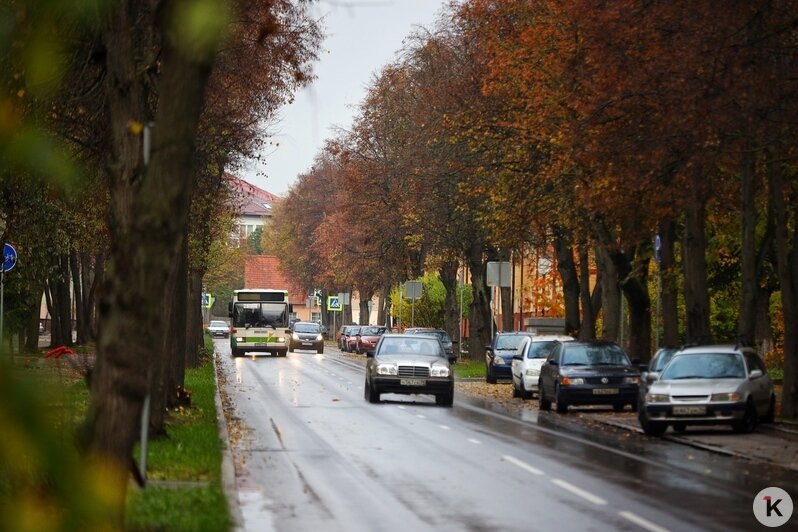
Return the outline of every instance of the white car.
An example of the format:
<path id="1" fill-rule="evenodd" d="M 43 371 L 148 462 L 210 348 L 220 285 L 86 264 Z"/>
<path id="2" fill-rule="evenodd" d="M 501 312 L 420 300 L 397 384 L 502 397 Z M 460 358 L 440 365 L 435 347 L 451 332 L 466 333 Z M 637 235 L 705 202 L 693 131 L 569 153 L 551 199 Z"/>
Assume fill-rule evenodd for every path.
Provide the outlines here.
<path id="1" fill-rule="evenodd" d="M 512 373 L 513 397 L 520 397 L 528 400 L 533 394 L 539 392 L 539 382 L 540 370 L 557 342 L 566 342 L 575 341 L 572 337 L 564 335 L 535 335 L 524 339 L 519 346 L 517 353 L 513 356 L 511 372 Z"/>
<path id="2" fill-rule="evenodd" d="M 212 320 L 207 328 L 207 329 L 213 337 L 219 337 L 228 338 L 230 332 L 229 325 L 225 321 L 217 320 Z"/>

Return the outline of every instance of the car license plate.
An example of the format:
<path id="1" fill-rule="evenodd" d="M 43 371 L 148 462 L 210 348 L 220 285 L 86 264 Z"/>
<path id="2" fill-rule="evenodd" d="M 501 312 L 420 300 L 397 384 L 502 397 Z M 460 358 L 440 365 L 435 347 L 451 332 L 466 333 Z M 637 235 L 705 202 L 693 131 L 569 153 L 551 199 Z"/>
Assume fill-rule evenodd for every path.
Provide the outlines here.
<path id="1" fill-rule="evenodd" d="M 706 415 L 706 407 L 698 406 L 673 406 L 673 415 Z"/>
<path id="2" fill-rule="evenodd" d="M 427 382 L 423 379 L 400 379 L 400 385 L 407 386 L 424 386 Z"/>
<path id="3" fill-rule="evenodd" d="M 310 346 L 313 344 L 309 342 L 302 342 L 302 345 L 305 346 Z"/>
<path id="4" fill-rule="evenodd" d="M 619 393 L 619 390 L 616 388 L 594 388 L 593 390 L 593 394 L 596 395 L 614 395 Z"/>
<path id="5" fill-rule="evenodd" d="M 269 345 L 266 343 L 258 342 L 260 343 L 254 343 L 254 346 L 259 347 L 263 347 Z"/>

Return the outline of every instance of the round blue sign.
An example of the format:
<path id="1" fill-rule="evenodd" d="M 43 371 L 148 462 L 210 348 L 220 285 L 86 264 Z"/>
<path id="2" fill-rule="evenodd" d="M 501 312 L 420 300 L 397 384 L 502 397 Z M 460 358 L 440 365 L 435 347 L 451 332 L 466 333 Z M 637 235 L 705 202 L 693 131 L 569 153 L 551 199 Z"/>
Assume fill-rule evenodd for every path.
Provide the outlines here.
<path id="1" fill-rule="evenodd" d="M 17 253 L 13 246 L 7 243 L 5 243 L 3 247 L 3 258 L 2 271 L 5 272 L 9 271 L 13 269 L 16 263 L 17 259 Z"/>

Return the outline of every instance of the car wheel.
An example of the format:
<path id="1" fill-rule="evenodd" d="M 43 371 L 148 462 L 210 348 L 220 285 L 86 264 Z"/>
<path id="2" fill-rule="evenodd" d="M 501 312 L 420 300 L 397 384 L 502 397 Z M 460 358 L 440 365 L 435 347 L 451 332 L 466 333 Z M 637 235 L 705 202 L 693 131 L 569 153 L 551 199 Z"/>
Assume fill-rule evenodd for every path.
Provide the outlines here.
<path id="1" fill-rule="evenodd" d="M 539 387 L 539 409 L 543 411 L 549 411 L 551 408 L 551 402 L 545 395 L 544 388 L 540 382 Z"/>
<path id="2" fill-rule="evenodd" d="M 738 433 L 747 433 L 751 432 L 755 429 L 757 422 L 757 415 L 755 407 L 752 400 L 749 398 L 747 402 L 743 419 L 732 423 L 732 429 Z"/>
<path id="3" fill-rule="evenodd" d="M 770 401 L 768 410 L 766 414 L 761 421 L 764 423 L 774 423 L 775 419 L 776 398 L 772 394 Z"/>
<path id="4" fill-rule="evenodd" d="M 323 349 L 319 349 L 318 351 L 317 349 L 317 354 L 323 354 L 324 350 L 323 352 Z"/>
<path id="5" fill-rule="evenodd" d="M 371 385 L 367 377 L 365 384 L 365 398 L 371 403 L 380 403 L 380 395 Z"/>
<path id="6" fill-rule="evenodd" d="M 673 426 L 673 430 L 678 433 L 684 433 L 686 430 L 686 424 L 684 423 L 675 423 L 671 426 Z"/>
<path id="7" fill-rule="evenodd" d="M 561 414 L 566 414 L 568 411 L 568 404 L 565 400 L 558 386 L 555 390 L 556 411 Z"/>
<path id="8" fill-rule="evenodd" d="M 440 406 L 449 407 L 453 406 L 453 392 L 443 393 L 445 394 L 436 395 L 436 405 Z"/>
<path id="9" fill-rule="evenodd" d="M 518 388 L 515 384 L 515 381 L 513 381 L 512 388 L 512 397 L 515 398 L 520 397 L 521 395 L 521 393 Z"/>
<path id="10" fill-rule="evenodd" d="M 522 378 L 520 382 L 520 397 L 524 400 L 531 399 L 532 397 L 532 393 L 526 390 L 524 385 L 523 378 Z"/>
<path id="11" fill-rule="evenodd" d="M 639 420 L 643 431 L 646 435 L 651 436 L 659 437 L 663 435 L 667 429 L 667 423 L 661 422 L 656 422 L 650 421 L 643 411 L 639 416 Z"/>
<path id="12" fill-rule="evenodd" d="M 490 384 L 495 384 L 497 383 L 497 379 L 491 375 L 490 370 L 488 366 L 486 366 L 486 382 Z"/>

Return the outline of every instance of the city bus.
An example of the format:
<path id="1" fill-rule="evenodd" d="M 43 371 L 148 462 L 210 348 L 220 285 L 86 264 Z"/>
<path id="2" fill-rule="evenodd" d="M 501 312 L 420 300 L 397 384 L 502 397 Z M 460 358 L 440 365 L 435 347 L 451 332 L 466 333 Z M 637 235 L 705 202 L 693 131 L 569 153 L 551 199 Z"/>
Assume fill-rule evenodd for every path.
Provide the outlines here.
<path id="1" fill-rule="evenodd" d="M 233 300 L 229 306 L 229 315 L 232 319 L 230 339 L 231 350 L 234 357 L 242 356 L 249 352 L 263 352 L 278 356 L 286 356 L 288 350 L 289 324 L 290 315 L 293 311 L 292 306 L 288 301 L 288 290 L 264 289 L 242 289 L 234 291 Z"/>

